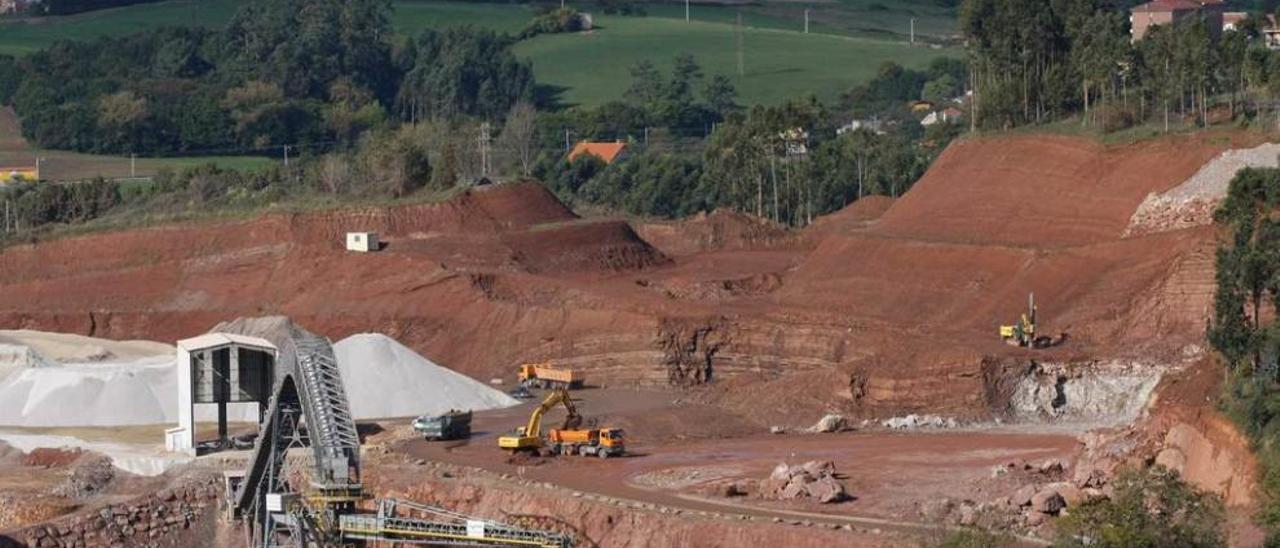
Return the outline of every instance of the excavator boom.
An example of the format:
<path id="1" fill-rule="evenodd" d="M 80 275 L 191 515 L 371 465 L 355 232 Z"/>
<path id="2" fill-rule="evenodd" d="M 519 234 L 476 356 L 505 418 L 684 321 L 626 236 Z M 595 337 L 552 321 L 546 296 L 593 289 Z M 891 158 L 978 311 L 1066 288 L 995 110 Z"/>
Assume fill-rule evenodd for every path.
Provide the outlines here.
<path id="1" fill-rule="evenodd" d="M 561 388 L 553 391 L 533 410 L 525 427 L 515 435 L 503 436 L 499 438 L 499 446 L 504 449 L 517 450 L 538 448 L 542 442 L 542 419 L 546 412 L 558 405 L 564 405 L 568 413 L 565 424 L 580 424 L 580 418 L 566 388 Z"/>

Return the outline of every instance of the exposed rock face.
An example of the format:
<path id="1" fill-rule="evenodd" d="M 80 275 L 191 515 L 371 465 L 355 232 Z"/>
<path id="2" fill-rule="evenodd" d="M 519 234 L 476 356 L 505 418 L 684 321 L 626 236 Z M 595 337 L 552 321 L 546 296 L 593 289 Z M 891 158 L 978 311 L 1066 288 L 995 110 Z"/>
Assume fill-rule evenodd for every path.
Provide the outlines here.
<path id="1" fill-rule="evenodd" d="M 667 367 L 668 381 L 671 385 L 684 386 L 700 384 L 710 381 L 713 376 L 713 359 L 720 348 L 726 341 L 725 327 L 723 318 L 706 320 L 667 318 L 660 323 L 657 344 L 663 353 L 663 364 Z"/>
<path id="2" fill-rule="evenodd" d="M 123 503 L 113 504 L 87 512 L 79 512 L 51 521 L 5 533 L 22 546 L 40 547 L 49 546 L 76 546 L 89 547 L 142 546 L 180 543 L 175 539 L 198 522 L 214 519 L 220 489 L 219 480 L 210 473 L 186 478 L 166 489 Z"/>

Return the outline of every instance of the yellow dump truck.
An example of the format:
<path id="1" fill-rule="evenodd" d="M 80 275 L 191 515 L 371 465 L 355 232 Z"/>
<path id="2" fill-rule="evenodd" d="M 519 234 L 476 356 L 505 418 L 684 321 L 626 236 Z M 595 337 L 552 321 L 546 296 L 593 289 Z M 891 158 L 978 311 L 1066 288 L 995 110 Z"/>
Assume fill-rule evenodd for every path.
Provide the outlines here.
<path id="1" fill-rule="evenodd" d="M 518 380 L 521 385 L 534 388 L 558 388 L 575 389 L 583 387 L 584 377 L 579 371 L 555 366 L 549 363 L 538 363 L 521 365 L 518 374 Z"/>

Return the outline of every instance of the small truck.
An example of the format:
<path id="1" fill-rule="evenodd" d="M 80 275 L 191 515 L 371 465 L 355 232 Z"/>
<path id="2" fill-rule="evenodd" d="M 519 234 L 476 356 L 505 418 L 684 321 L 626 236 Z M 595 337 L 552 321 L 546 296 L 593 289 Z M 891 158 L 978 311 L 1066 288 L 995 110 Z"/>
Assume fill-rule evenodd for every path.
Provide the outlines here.
<path id="1" fill-rule="evenodd" d="M 430 441 L 451 440 L 461 439 L 469 437 L 471 433 L 471 421 L 472 415 L 471 411 L 464 412 L 456 410 L 450 410 L 449 412 L 439 415 L 432 416 L 426 415 L 416 418 L 412 424 L 413 429 L 421 434 L 423 438 Z"/>
<path id="2" fill-rule="evenodd" d="M 579 371 L 554 366 L 549 363 L 540 363 L 538 364 L 521 364 L 518 374 L 518 380 L 521 385 L 531 388 L 558 388 L 575 389 L 583 387 L 584 376 Z"/>

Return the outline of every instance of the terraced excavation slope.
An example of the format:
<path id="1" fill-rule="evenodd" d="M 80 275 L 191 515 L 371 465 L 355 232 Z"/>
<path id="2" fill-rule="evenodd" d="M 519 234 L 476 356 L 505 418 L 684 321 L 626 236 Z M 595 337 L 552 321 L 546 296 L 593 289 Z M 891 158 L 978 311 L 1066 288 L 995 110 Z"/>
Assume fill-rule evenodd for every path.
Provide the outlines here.
<path id="1" fill-rule="evenodd" d="M 1065 137 L 1017 136 L 967 139 L 953 145 L 907 196 L 895 201 L 867 201 L 796 232 L 739 214 L 718 213 L 681 222 L 631 224 L 612 219 L 580 219 L 536 184 L 514 184 L 467 192 L 440 204 L 266 216 L 248 221 L 187 224 L 85 236 L 13 247 L 0 254 L 0 325 L 77 332 L 98 336 L 171 340 L 199 332 L 228 317 L 282 313 L 337 338 L 356 332 L 381 331 L 473 377 L 513 376 L 516 363 L 547 358 L 585 369 L 592 380 L 609 384 L 704 385 L 707 398 L 763 421 L 843 406 L 851 413 L 882 414 L 921 410 L 981 415 L 993 412 L 991 364 L 1027 355 L 1000 342 L 995 329 L 1022 313 L 1028 292 L 1035 292 L 1044 330 L 1070 332 L 1069 344 L 1040 353 L 1040 359 L 1072 360 L 1134 357 L 1156 360 L 1200 339 L 1211 292 L 1212 228 L 1201 226 L 1125 238 L 1129 219 L 1148 194 L 1174 188 L 1222 150 L 1257 144 L 1246 134 L 1200 134 L 1113 147 Z M 344 252 L 341 235 L 352 230 L 378 231 L 388 246 L 376 254 Z"/>

